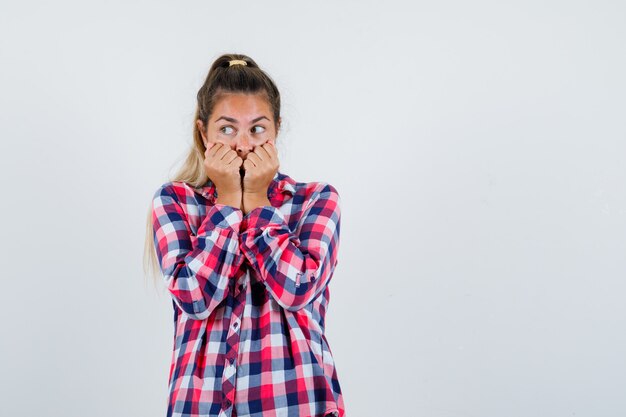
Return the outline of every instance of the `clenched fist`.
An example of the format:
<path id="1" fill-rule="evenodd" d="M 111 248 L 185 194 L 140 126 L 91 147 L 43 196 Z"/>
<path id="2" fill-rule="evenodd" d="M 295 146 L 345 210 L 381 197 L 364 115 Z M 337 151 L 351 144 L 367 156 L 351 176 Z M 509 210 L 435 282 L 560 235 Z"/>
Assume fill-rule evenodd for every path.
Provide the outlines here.
<path id="1" fill-rule="evenodd" d="M 221 143 L 209 143 L 205 152 L 204 167 L 207 175 L 215 185 L 218 196 L 218 203 L 227 204 L 239 208 L 242 206 L 242 192 L 240 168 L 243 166 L 243 160 L 237 153 L 228 146 Z"/>
<path id="2" fill-rule="evenodd" d="M 278 153 L 273 141 L 268 141 L 260 146 L 256 146 L 254 151 L 249 153 L 243 163 L 243 167 L 245 171 L 245 175 L 243 178 L 243 190 L 244 194 L 251 194 L 266 195 L 269 187 L 279 167 Z"/>

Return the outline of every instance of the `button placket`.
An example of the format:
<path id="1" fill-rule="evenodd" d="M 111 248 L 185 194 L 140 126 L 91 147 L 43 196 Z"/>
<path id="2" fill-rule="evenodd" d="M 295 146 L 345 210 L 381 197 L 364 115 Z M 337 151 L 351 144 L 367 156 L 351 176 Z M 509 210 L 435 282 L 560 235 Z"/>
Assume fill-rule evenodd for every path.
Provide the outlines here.
<path id="1" fill-rule="evenodd" d="M 239 331 L 241 327 L 241 319 L 245 306 L 245 297 L 242 301 L 240 297 L 233 297 L 233 307 L 231 315 L 231 322 L 229 326 L 226 342 L 228 347 L 224 360 L 225 365 L 222 380 L 222 386 L 224 398 L 223 408 L 226 409 L 233 405 L 235 393 L 236 377 L 236 365 L 238 353 L 239 339 L 240 336 Z"/>
<path id="2" fill-rule="evenodd" d="M 236 356 L 237 352 L 236 346 L 238 345 L 238 332 L 240 324 L 239 319 L 235 318 L 231 327 L 231 331 L 229 332 L 228 341 L 233 343 L 229 352 L 226 359 L 228 366 L 228 363 L 232 364 L 234 361 L 234 356 Z"/>

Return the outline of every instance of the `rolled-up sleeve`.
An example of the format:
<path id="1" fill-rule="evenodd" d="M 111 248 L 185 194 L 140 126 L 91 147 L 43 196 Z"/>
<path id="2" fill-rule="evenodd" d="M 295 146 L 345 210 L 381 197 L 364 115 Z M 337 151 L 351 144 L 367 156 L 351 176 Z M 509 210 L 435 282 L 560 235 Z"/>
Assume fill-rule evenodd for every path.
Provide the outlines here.
<path id="1" fill-rule="evenodd" d="M 161 187 L 154 195 L 152 203 L 152 215 L 155 249 L 162 273 L 168 290 L 177 306 L 192 319 L 199 320 L 206 319 L 227 296 L 229 279 L 235 276 L 244 259 L 239 246 L 239 234 L 243 213 L 240 209 L 219 203 L 209 207 L 195 235 L 191 231 L 186 215 L 175 192 L 170 187 Z"/>
<path id="2" fill-rule="evenodd" d="M 321 183 L 318 191 L 314 192 L 305 204 L 304 210 L 296 228 L 297 233 L 292 232 L 287 223 L 284 215 L 278 208 L 270 206 L 257 207 L 244 216 L 239 237 L 241 250 L 245 257 L 263 281 L 268 291 L 283 308 L 293 311 L 301 309 L 318 296 L 328 284 L 337 264 L 340 230 L 340 198 L 336 189 L 331 184 Z"/>

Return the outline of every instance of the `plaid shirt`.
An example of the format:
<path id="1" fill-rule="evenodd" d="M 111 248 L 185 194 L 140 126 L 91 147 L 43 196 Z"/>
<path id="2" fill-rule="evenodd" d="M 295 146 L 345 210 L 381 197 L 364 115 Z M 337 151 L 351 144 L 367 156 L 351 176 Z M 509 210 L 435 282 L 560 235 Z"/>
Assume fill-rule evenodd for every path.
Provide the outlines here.
<path id="1" fill-rule="evenodd" d="M 155 247 L 166 286 L 172 297 L 174 313 L 174 333 L 173 352 L 169 375 L 169 392 L 167 416 L 272 417 L 345 416 L 343 399 L 332 354 L 324 333 L 325 315 L 329 301 L 328 285 L 337 264 L 340 224 L 340 200 L 337 190 L 330 184 L 321 182 L 299 183 L 278 171 L 268 189 L 269 206 L 257 207 L 244 216 L 241 209 L 216 203 L 217 191 L 210 179 L 200 189 L 178 181 L 164 183 L 153 196 L 152 211 Z"/>

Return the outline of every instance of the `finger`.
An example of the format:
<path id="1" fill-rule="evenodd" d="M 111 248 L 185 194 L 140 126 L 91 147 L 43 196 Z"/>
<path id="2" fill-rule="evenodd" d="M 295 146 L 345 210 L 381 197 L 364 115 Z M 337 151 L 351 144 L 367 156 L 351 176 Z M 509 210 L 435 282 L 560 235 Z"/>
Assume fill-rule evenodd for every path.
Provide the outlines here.
<path id="1" fill-rule="evenodd" d="M 273 157 L 271 153 L 271 149 L 267 148 L 271 145 L 265 144 L 264 144 L 260 146 L 257 146 L 256 153 L 262 160 L 271 160 Z"/>
<path id="2" fill-rule="evenodd" d="M 267 152 L 269 156 L 273 159 L 277 159 L 278 155 L 277 153 L 277 149 L 274 144 L 273 142 L 268 141 L 263 147 Z"/>
<path id="3" fill-rule="evenodd" d="M 223 157 L 222 161 L 227 164 L 230 164 L 238 158 L 242 159 L 237 155 L 237 153 L 231 150 L 233 152 L 227 152 L 225 156 Z"/>
<path id="4" fill-rule="evenodd" d="M 225 144 L 223 144 L 223 146 L 217 151 L 216 156 L 217 158 L 222 160 L 226 160 L 229 158 L 228 154 L 232 153 L 237 156 L 237 153 L 231 149 L 229 145 Z"/>
<path id="5" fill-rule="evenodd" d="M 229 165 L 233 165 L 239 167 L 241 167 L 243 164 L 243 159 L 236 155 L 235 155 L 233 159 L 228 162 Z"/>
<path id="6" fill-rule="evenodd" d="M 257 145 L 252 152 L 249 153 L 249 155 L 255 155 L 262 160 L 263 158 L 263 151 L 261 147 L 261 145 Z"/>
<path id="7" fill-rule="evenodd" d="M 243 166 L 245 170 L 249 170 L 256 167 L 255 166 L 254 163 L 247 158 L 243 163 Z"/>
<path id="8" fill-rule="evenodd" d="M 255 154 L 258 155 L 261 160 L 266 161 L 271 161 L 275 158 L 272 154 L 272 149 L 271 151 L 270 145 L 264 144 L 260 146 L 257 146 Z"/>
<path id="9" fill-rule="evenodd" d="M 219 150 L 224 145 L 221 143 L 217 143 L 213 142 L 215 143 L 210 143 L 205 153 L 210 156 L 213 157 L 216 155 Z"/>
<path id="10" fill-rule="evenodd" d="M 251 152 L 250 154 L 249 152 L 246 159 L 251 161 L 255 166 L 259 166 L 263 161 L 263 160 L 257 153 Z"/>

